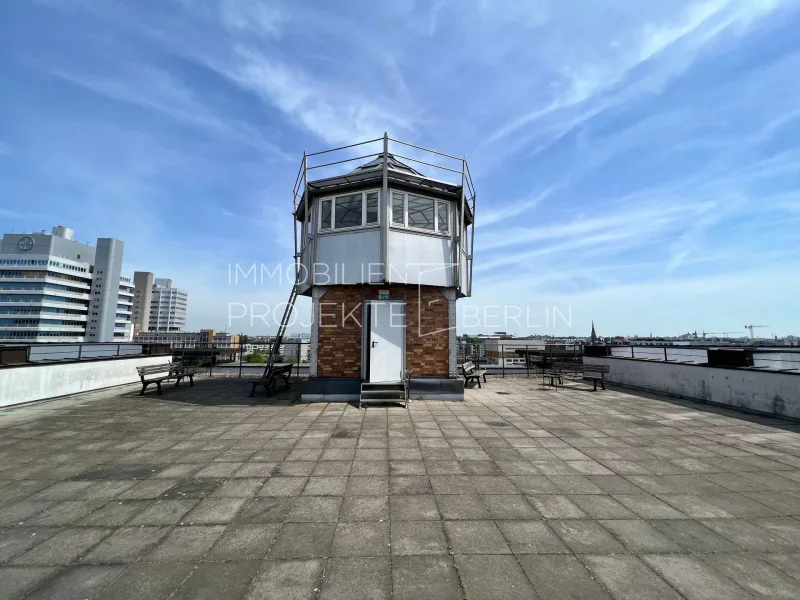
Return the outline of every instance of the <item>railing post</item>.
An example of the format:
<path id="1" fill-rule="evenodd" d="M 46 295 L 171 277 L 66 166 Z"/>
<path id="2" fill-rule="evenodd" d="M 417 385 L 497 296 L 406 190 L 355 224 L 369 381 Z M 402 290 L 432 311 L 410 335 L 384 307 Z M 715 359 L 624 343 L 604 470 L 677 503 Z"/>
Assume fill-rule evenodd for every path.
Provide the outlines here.
<path id="1" fill-rule="evenodd" d="M 668 362 L 667 346 L 665 346 L 664 349 L 664 361 L 667 362 Z"/>
<path id="2" fill-rule="evenodd" d="M 631 356 L 632 360 L 634 357 L 635 359 L 634 348 L 631 344 Z"/>
<path id="3" fill-rule="evenodd" d="M 78 355 L 77 360 L 80 361 L 82 356 L 82 344 L 79 344 L 78 351 Z M 29 349 L 30 351 L 30 346 Z"/>
<path id="4" fill-rule="evenodd" d="M 504 348 L 502 344 L 500 344 L 500 357 L 502 368 L 502 376 L 504 379 L 505 375 L 505 363 Z"/>
<path id="5" fill-rule="evenodd" d="M 526 345 L 525 348 L 525 357 L 526 371 L 526 375 L 529 379 L 530 376 L 530 372 L 529 355 L 528 345 Z"/>
<path id="6" fill-rule="evenodd" d="M 241 378 L 242 376 L 242 368 L 243 354 L 241 341 L 238 346 L 239 362 L 239 373 L 238 377 Z"/>
<path id="7" fill-rule="evenodd" d="M 120 355 L 121 348 L 121 344 L 117 344 L 117 351 L 116 355 L 118 358 L 121 354 Z"/>
<path id="8" fill-rule="evenodd" d="M 300 368 L 301 354 L 301 350 L 302 342 L 298 341 L 297 344 L 297 374 L 298 380 L 300 377 Z"/>
<path id="9" fill-rule="evenodd" d="M 212 342 L 211 349 L 211 353 L 209 365 L 209 377 L 211 377 L 213 373 L 214 359 L 214 345 Z"/>

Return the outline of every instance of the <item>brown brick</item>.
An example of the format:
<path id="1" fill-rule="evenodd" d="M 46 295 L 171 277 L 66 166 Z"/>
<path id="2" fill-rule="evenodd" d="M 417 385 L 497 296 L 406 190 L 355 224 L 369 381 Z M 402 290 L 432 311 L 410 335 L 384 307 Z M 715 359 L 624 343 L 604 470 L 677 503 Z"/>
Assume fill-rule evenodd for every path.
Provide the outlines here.
<path id="1" fill-rule="evenodd" d="M 406 300 L 406 367 L 412 370 L 414 376 L 435 376 L 446 377 L 449 372 L 449 314 L 447 300 L 438 288 L 395 285 L 373 285 L 369 286 L 332 286 L 320 300 L 317 375 L 323 377 L 361 377 L 362 328 L 365 312 L 363 308 L 364 300 L 377 299 L 379 290 L 389 290 L 391 299 Z"/>

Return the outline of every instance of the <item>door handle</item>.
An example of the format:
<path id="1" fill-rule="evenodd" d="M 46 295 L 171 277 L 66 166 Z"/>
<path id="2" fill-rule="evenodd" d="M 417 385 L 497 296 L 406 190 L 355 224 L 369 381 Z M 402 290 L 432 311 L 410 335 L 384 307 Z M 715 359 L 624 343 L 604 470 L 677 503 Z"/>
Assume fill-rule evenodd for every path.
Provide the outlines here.
<path id="1" fill-rule="evenodd" d="M 376 347 L 378 343 L 377 341 L 373 341 L 372 344 L 372 348 Z"/>

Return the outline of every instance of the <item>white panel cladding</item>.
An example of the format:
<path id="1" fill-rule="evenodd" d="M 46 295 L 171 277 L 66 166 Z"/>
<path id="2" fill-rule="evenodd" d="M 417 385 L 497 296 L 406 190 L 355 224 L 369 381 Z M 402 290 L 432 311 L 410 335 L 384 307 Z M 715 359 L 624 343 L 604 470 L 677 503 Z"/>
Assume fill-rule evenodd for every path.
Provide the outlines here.
<path id="1" fill-rule="evenodd" d="M 380 248 L 380 229 L 375 229 L 318 235 L 316 239 L 316 256 L 312 271 L 308 275 L 316 285 L 339 285 L 348 284 L 379 283 L 381 279 Z"/>
<path id="2" fill-rule="evenodd" d="M 400 283 L 450 287 L 454 287 L 453 250 L 453 240 L 448 237 L 444 237 L 390 229 L 389 233 L 388 254 L 388 270 L 389 280 L 394 283 Z"/>

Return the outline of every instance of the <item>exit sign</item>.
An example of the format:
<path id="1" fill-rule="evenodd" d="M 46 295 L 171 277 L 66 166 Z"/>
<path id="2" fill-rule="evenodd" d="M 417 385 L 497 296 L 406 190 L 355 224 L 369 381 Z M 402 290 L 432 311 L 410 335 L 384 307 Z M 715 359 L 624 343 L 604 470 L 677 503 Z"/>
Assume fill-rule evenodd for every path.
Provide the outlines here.
<path id="1" fill-rule="evenodd" d="M 378 299 L 381 300 L 389 300 L 390 298 L 390 294 L 389 290 L 379 290 L 378 293 Z"/>

